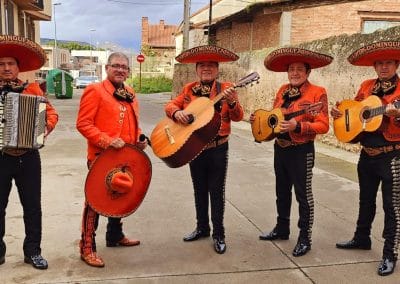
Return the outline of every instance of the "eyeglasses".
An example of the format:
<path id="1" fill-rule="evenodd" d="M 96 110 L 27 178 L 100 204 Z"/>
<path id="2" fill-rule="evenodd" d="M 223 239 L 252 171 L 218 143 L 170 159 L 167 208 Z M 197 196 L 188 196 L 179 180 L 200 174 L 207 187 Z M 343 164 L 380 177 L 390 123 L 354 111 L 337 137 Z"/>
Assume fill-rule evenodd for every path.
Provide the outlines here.
<path id="1" fill-rule="evenodd" d="M 124 71 L 129 71 L 130 69 L 129 67 L 125 65 L 116 64 L 113 64 L 109 65 L 109 66 L 115 69 L 120 69 Z"/>

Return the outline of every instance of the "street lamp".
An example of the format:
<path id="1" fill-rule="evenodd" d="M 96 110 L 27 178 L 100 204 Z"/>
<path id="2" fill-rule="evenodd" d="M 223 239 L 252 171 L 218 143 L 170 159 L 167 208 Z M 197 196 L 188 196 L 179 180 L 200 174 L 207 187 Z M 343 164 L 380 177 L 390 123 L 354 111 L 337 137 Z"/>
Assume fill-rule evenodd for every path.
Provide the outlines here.
<path id="1" fill-rule="evenodd" d="M 56 68 L 58 67 L 58 63 L 57 46 L 57 38 L 56 21 L 56 6 L 63 4 L 58 2 L 57 3 L 53 3 L 53 9 L 54 27 L 54 57 L 53 55 L 54 67 Z"/>
<path id="2" fill-rule="evenodd" d="M 92 32 L 94 32 L 97 30 L 95 29 L 91 29 L 89 30 L 90 32 L 90 66 L 92 70 L 92 62 L 93 64 L 92 60 L 93 62 L 92 55 Z"/>

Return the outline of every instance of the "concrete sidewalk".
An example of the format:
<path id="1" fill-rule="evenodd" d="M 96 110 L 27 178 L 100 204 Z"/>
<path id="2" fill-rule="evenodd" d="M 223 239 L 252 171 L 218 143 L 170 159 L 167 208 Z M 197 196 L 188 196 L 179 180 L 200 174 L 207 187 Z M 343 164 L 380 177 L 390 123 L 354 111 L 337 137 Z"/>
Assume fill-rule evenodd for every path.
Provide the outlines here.
<path id="1" fill-rule="evenodd" d="M 261 232 L 272 229 L 276 218 L 272 143 L 254 143 L 248 122 L 235 123 L 230 142 L 230 160 L 227 180 L 225 218 L 227 252 L 220 256 L 213 251 L 211 238 L 185 244 L 181 237 L 195 228 L 193 192 L 188 166 L 177 169 L 168 168 L 163 162 L 154 156 L 149 147 L 146 151 L 153 163 L 153 177 L 147 196 L 137 212 L 123 220 L 126 236 L 141 239 L 141 246 L 128 248 L 105 248 L 105 218 L 101 217 L 96 239 L 99 254 L 105 260 L 106 266 L 102 269 L 90 267 L 80 260 L 78 246 L 82 208 L 84 197 L 83 187 L 86 176 L 86 142 L 75 129 L 75 121 L 81 91 L 71 100 L 51 100 L 60 114 L 60 123 L 41 151 L 43 168 L 43 239 L 42 243 L 43 255 L 49 260 L 49 270 L 39 272 L 23 262 L 22 244 L 24 235 L 21 208 L 15 188 L 12 192 L 7 212 L 6 240 L 7 246 L 6 263 L 0 266 L 0 283 L 247 283 L 400 283 L 400 268 L 389 277 L 377 276 L 376 268 L 382 254 L 383 240 L 381 236 L 383 224 L 383 211 L 379 194 L 377 213 L 373 227 L 373 247 L 371 251 L 344 251 L 335 248 L 335 242 L 352 238 L 358 211 L 358 185 L 354 175 L 357 155 L 322 145 L 316 144 L 318 154 L 314 170 L 313 187 L 315 202 L 315 215 L 312 250 L 304 257 L 294 258 L 291 254 L 297 239 L 298 205 L 293 196 L 290 241 L 259 242 L 258 236 Z M 141 123 L 144 133 L 149 135 L 157 122 L 163 117 L 162 107 L 170 96 L 155 94 L 139 96 L 141 107 Z"/>

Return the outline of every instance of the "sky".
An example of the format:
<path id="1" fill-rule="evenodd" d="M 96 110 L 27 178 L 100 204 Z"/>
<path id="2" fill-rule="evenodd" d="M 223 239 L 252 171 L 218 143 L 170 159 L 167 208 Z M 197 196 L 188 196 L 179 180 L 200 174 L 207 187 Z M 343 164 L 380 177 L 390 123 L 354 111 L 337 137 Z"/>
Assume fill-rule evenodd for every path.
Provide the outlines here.
<path id="1" fill-rule="evenodd" d="M 81 41 L 99 45 L 112 43 L 131 50 L 135 52 L 139 51 L 141 38 L 141 20 L 143 16 L 147 16 L 149 20 L 149 24 L 158 24 L 160 20 L 164 20 L 166 25 L 179 25 L 183 20 L 183 14 L 184 0 L 53 0 L 52 3 L 55 8 L 55 22 L 54 19 L 54 13 L 52 21 L 40 21 L 40 28 L 41 37 L 54 39 L 56 29 L 57 40 L 62 40 Z M 190 13 L 193 14 L 201 8 L 209 4 L 210 0 L 192 0 L 191 3 Z M 54 5 L 61 2 L 61 5 Z"/>

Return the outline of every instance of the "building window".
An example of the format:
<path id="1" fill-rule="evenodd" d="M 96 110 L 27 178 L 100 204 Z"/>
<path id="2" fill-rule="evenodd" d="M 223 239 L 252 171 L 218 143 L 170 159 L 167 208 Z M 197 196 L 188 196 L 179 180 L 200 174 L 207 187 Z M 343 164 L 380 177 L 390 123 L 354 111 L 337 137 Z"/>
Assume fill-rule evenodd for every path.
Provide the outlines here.
<path id="1" fill-rule="evenodd" d="M 5 34 L 12 35 L 16 34 L 15 33 L 14 28 L 14 4 L 9 1 L 5 3 L 6 7 L 5 6 L 6 18 L 6 29 Z"/>
<path id="2" fill-rule="evenodd" d="M 393 21 L 375 20 L 365 20 L 363 23 L 362 33 L 366 34 L 374 32 L 380 29 L 382 29 L 382 30 L 397 26 L 400 26 L 400 21 Z"/>

